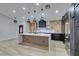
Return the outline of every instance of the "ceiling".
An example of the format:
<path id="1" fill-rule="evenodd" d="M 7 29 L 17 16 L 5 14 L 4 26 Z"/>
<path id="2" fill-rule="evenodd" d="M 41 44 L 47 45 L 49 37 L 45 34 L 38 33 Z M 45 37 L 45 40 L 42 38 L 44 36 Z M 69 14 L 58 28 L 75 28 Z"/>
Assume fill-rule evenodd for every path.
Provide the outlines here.
<path id="1" fill-rule="evenodd" d="M 41 17 L 44 17 L 45 20 L 60 20 L 61 18 L 66 12 L 70 6 L 72 4 L 68 3 L 50 3 L 51 8 L 47 9 L 45 9 L 45 5 L 50 4 L 48 3 L 41 3 L 38 5 L 37 5 L 34 3 L 0 3 L 0 13 L 9 17 L 12 18 L 16 17 L 17 20 L 27 20 L 29 17 L 29 19 L 33 19 L 35 16 L 36 20 L 40 20 Z M 56 14 L 56 10 L 59 10 L 57 12 L 59 11 L 59 13 L 57 13 Z M 17 11 L 15 12 L 17 13 L 13 13 L 13 10 Z M 24 10 L 22 9 L 23 7 L 27 9 Z M 41 11 L 41 8 L 43 8 L 43 11 Z M 36 10 L 36 13 L 34 13 L 34 10 Z M 43 13 L 44 13 L 44 15 L 40 15 Z M 30 14 L 27 13 L 30 12 Z"/>

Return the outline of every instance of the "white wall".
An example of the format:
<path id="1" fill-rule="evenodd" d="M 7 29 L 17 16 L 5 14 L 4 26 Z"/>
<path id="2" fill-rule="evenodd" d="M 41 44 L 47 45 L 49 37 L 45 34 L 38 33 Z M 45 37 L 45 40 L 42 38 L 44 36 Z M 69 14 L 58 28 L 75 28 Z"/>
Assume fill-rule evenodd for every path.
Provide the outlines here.
<path id="1" fill-rule="evenodd" d="M 0 15 L 0 41 L 10 39 L 14 38 L 18 36 L 18 24 L 13 22 L 13 20 L 8 17 L 1 14 Z"/>
<path id="2" fill-rule="evenodd" d="M 26 22 L 28 21 L 24 21 L 23 23 L 24 29 L 23 28 L 24 33 L 30 32 L 29 31 L 29 23 Z"/>

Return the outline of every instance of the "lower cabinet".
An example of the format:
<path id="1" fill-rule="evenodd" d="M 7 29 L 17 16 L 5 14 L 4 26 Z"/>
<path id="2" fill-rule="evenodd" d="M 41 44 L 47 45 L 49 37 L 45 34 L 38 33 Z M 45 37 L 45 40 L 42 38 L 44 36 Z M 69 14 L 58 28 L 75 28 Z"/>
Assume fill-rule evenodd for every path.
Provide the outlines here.
<path id="1" fill-rule="evenodd" d="M 65 37 L 65 34 L 61 33 L 52 33 L 51 36 L 52 41 L 53 40 L 64 41 Z"/>
<path id="2" fill-rule="evenodd" d="M 47 46 L 48 46 L 49 42 L 48 44 L 49 39 L 48 41 L 49 38 L 48 37 L 40 36 L 34 36 L 24 35 L 23 38 L 23 42 L 34 44 L 38 45 Z"/>

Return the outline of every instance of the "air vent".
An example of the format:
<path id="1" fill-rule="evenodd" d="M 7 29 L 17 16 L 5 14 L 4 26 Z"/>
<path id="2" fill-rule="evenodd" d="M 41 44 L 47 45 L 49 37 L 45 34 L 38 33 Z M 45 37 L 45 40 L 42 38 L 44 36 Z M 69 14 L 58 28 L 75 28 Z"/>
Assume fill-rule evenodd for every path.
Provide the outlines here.
<path id="1" fill-rule="evenodd" d="M 43 11 L 43 8 L 40 10 Z"/>
<path id="2" fill-rule="evenodd" d="M 27 13 L 30 14 L 30 12 Z"/>
<path id="3" fill-rule="evenodd" d="M 19 22 L 17 20 L 13 20 L 14 24 L 15 23 Z"/>
<path id="4" fill-rule="evenodd" d="M 15 23 L 19 22 L 16 20 L 16 16 L 15 15 L 13 22 Z"/>
<path id="5" fill-rule="evenodd" d="M 49 9 L 51 7 L 50 4 L 46 4 L 48 5 L 45 5 L 45 9 Z"/>
<path id="6" fill-rule="evenodd" d="M 30 19 L 27 19 L 27 22 L 30 23 Z"/>
<path id="7" fill-rule="evenodd" d="M 36 13 L 36 10 L 34 10 L 34 13 Z"/>

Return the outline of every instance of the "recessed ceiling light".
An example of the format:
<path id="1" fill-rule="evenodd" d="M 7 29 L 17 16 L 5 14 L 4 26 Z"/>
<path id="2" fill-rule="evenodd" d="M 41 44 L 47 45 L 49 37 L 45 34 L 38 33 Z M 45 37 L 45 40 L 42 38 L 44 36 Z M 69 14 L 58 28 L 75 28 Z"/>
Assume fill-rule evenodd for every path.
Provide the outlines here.
<path id="1" fill-rule="evenodd" d="M 56 10 L 56 13 L 59 13 L 59 10 Z"/>
<path id="2" fill-rule="evenodd" d="M 26 8 L 24 7 L 21 8 L 24 10 L 26 10 Z"/>
<path id="3" fill-rule="evenodd" d="M 16 10 L 11 11 L 14 13 L 16 13 Z"/>
<path id="4" fill-rule="evenodd" d="M 36 5 L 39 5 L 39 3 L 36 3 Z"/>
<path id="5" fill-rule="evenodd" d="M 33 17 L 33 15 L 30 16 Z"/>
<path id="6" fill-rule="evenodd" d="M 44 15 L 44 13 L 40 14 L 43 15 Z"/>
<path id="7" fill-rule="evenodd" d="M 22 19 L 25 19 L 25 17 L 22 17 Z"/>

